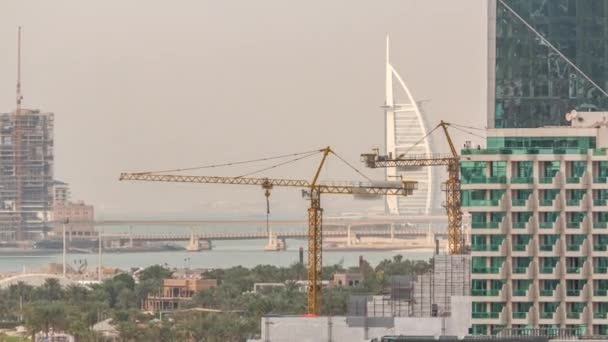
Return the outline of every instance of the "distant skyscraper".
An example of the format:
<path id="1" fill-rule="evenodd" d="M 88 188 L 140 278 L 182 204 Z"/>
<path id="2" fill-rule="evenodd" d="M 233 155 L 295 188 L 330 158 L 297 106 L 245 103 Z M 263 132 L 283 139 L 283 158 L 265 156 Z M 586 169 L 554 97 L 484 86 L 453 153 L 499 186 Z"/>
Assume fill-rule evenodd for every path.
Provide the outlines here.
<path id="1" fill-rule="evenodd" d="M 574 109 L 581 111 L 604 111 L 608 109 L 608 99 L 593 83 L 604 89 L 608 89 L 608 0 L 566 0 L 558 1 L 536 0 L 491 0 L 489 7 L 489 43 L 488 126 L 497 128 L 540 127 L 550 125 L 566 125 L 564 115 Z M 569 59 L 579 70 L 569 64 Z M 564 55 L 559 54 L 551 45 Z"/>
<path id="2" fill-rule="evenodd" d="M 384 108 L 385 114 L 385 143 L 386 153 L 395 156 L 402 154 L 415 155 L 423 154 L 427 155 L 431 153 L 431 148 L 428 139 L 424 138 L 427 133 L 425 123 L 420 110 L 410 91 L 406 86 L 403 80 L 390 63 L 389 54 L 389 40 L 387 36 L 386 57 L 386 96 Z M 431 211 L 434 195 L 433 191 L 432 168 L 426 167 L 409 167 L 405 168 L 386 168 L 386 180 L 393 181 L 400 178 L 418 181 L 418 190 L 406 197 L 394 196 L 387 196 L 386 203 L 388 213 L 393 215 L 414 214 L 427 214 Z M 398 87 L 402 89 L 405 97 L 397 100 L 393 87 L 396 79 Z M 422 139 L 421 143 L 414 145 Z"/>

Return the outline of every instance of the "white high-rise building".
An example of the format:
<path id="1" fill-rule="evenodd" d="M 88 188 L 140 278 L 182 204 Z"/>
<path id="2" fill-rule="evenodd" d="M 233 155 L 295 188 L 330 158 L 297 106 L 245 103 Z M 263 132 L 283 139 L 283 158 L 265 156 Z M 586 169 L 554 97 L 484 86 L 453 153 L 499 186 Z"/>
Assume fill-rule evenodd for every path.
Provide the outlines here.
<path id="1" fill-rule="evenodd" d="M 386 94 L 385 103 L 383 107 L 385 115 L 385 147 L 387 155 L 398 156 L 402 154 L 413 155 L 431 155 L 430 141 L 426 137 L 427 129 L 420 108 L 401 77 L 390 63 L 389 54 L 389 40 L 387 36 L 386 47 Z M 401 178 L 418 182 L 418 190 L 406 197 L 396 196 L 387 196 L 386 203 L 386 213 L 393 215 L 416 214 L 429 214 L 433 206 L 434 189 L 432 180 L 433 170 L 429 167 L 407 167 L 405 168 L 386 168 L 386 176 L 388 181 L 394 181 Z M 398 97 L 394 89 L 394 83 L 398 83 L 396 88 L 401 90 Z"/>

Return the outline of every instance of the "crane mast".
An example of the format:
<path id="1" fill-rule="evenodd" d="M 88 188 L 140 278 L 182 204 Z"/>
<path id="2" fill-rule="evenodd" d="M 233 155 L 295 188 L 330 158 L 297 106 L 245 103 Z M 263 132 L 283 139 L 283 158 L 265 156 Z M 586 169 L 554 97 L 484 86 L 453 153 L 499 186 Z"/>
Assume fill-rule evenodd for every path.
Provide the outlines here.
<path id="1" fill-rule="evenodd" d="M 462 254 L 465 250 L 464 235 L 462 231 L 462 216 L 460 186 L 460 168 L 459 163 L 460 159 L 448 131 L 450 124 L 442 120 L 431 132 L 438 128 L 442 128 L 447 141 L 450 148 L 451 154 L 419 155 L 408 155 L 402 154 L 394 158 L 387 156 L 380 156 L 376 150 L 372 153 L 361 154 L 361 159 L 367 167 L 372 168 L 402 167 L 421 166 L 446 166 L 448 173 L 448 179 L 442 186 L 445 193 L 445 199 L 444 206 L 447 212 L 448 224 L 448 249 L 450 254 Z"/>
<path id="2" fill-rule="evenodd" d="M 329 155 L 334 153 L 330 147 L 319 150 L 323 155 L 312 180 L 274 178 L 205 176 L 180 175 L 172 174 L 160 174 L 152 172 L 122 173 L 119 180 L 124 181 L 178 182 L 185 183 L 221 184 L 244 185 L 252 185 L 261 186 L 267 201 L 267 214 L 268 212 L 268 198 L 273 187 L 293 187 L 302 188 L 310 201 L 310 205 L 308 209 L 308 227 L 307 234 L 308 238 L 307 299 L 307 311 L 309 315 L 319 315 L 321 311 L 322 275 L 322 233 L 323 211 L 321 204 L 321 194 L 383 195 L 391 195 L 408 196 L 416 189 L 417 181 L 402 181 L 398 183 L 384 183 L 377 185 L 370 183 L 330 184 L 319 183 L 319 177 Z"/>

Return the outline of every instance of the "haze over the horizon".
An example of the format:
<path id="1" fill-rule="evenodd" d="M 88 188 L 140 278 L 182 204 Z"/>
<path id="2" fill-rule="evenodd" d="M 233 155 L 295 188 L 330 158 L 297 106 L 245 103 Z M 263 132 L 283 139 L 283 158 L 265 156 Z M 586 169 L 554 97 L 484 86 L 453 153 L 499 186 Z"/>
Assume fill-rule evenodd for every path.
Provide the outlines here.
<path id="1" fill-rule="evenodd" d="M 16 44 L 17 26 L 23 26 L 23 77 L 24 107 L 55 113 L 55 178 L 71 184 L 73 197 L 96 205 L 97 218 L 128 217 L 218 217 L 263 215 L 265 205 L 261 189 L 213 185 L 117 182 L 120 171 L 155 170 L 221 163 L 310 150 L 329 145 L 365 173 L 382 179 L 382 170 L 365 170 L 358 155 L 383 144 L 383 120 L 385 35 L 391 36 L 391 61 L 417 99 L 424 101 L 429 124 L 443 120 L 479 127 L 485 126 L 486 64 L 486 0 L 463 1 L 429 0 L 354 1 L 350 0 L 300 2 L 272 0 L 186 1 L 124 1 L 112 0 L 88 2 L 74 0 L 40 1 L 4 0 L 0 6 L 0 76 L 0 112 L 11 112 L 15 106 Z M 273 190 L 272 209 L 274 216 L 304 216 L 305 203 L 297 190 Z M 322 203 L 328 212 L 346 212 L 383 207 L 380 201 L 355 202 L 348 196 L 325 196 Z M 263 174 L 288 178 L 310 178 L 316 165 L 312 160 Z M 331 161 L 323 179 L 358 180 L 359 176 L 336 161 Z M 207 169 L 209 175 L 238 175 L 256 168 Z M 458 145 L 475 138 L 454 133 Z"/>

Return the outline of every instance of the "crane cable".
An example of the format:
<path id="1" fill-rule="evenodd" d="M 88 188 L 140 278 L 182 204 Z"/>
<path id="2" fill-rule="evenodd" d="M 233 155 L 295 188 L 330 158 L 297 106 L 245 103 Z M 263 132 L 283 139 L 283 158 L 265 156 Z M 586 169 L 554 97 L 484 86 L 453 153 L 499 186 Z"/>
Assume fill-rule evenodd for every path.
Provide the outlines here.
<path id="1" fill-rule="evenodd" d="M 318 150 L 309 151 L 289 154 L 275 156 L 256 159 L 241 161 L 220 164 L 208 165 L 193 167 L 165 170 L 154 171 L 142 172 L 139 174 L 151 174 L 158 173 L 177 172 L 194 170 L 220 167 L 238 165 L 257 162 L 273 160 L 294 156 L 300 155 L 321 152 Z"/>
<path id="2" fill-rule="evenodd" d="M 426 139 L 429 135 L 433 133 L 436 129 L 440 127 L 440 125 L 437 125 L 430 131 L 420 139 L 417 141 L 411 146 L 403 153 L 398 156 L 397 155 L 397 159 L 401 158 L 406 155 L 407 155 L 410 150 L 411 150 Z"/>
<path id="3" fill-rule="evenodd" d="M 366 175 L 343 158 L 336 153 L 332 150 L 332 154 L 334 155 L 340 160 L 352 169 L 357 173 L 363 177 L 370 182 L 372 182 L 372 179 Z"/>
<path id="4" fill-rule="evenodd" d="M 303 156 L 296 158 L 267 167 L 254 171 L 235 177 L 233 178 L 242 178 L 269 170 L 288 164 L 307 158 L 317 154 L 321 152 L 319 150 L 315 150 L 315 151 L 309 153 Z"/>

